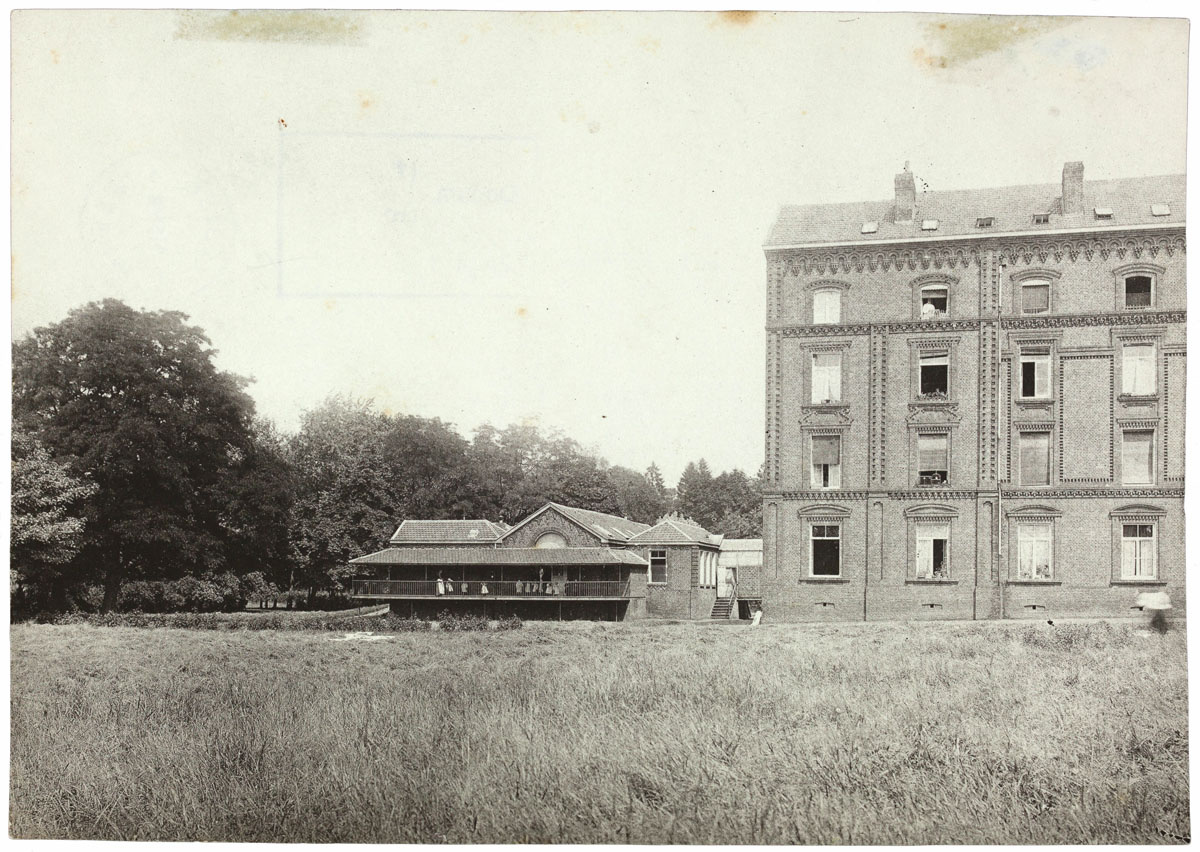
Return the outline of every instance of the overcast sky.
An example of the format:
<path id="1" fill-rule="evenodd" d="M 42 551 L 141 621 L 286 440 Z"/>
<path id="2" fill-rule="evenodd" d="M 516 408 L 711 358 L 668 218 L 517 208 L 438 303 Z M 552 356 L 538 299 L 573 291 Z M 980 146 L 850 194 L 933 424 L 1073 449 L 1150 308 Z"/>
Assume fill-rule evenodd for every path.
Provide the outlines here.
<path id="1" fill-rule="evenodd" d="M 761 244 L 780 205 L 888 198 L 904 161 L 933 190 L 1058 181 L 1064 160 L 1084 160 L 1088 179 L 1183 172 L 1188 28 L 1181 20 L 990 18 L 858 14 L 660 14 L 304 13 L 285 21 L 256 13 L 38 12 L 13 16 L 13 332 L 17 337 L 91 300 L 115 296 L 138 308 L 183 310 L 212 337 L 220 367 L 250 377 L 258 411 L 289 431 L 329 393 L 369 397 L 385 410 L 443 418 L 468 435 L 478 424 L 528 421 L 567 433 L 611 462 L 642 470 L 654 460 L 672 485 L 688 460 L 705 457 L 713 468 L 757 471 L 763 452 L 765 279 Z"/>

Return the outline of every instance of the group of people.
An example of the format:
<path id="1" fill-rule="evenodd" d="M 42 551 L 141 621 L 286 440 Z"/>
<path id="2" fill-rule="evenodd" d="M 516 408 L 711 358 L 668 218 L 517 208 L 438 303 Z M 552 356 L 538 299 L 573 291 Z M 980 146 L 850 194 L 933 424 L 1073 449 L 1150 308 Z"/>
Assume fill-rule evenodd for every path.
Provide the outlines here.
<path id="1" fill-rule="evenodd" d="M 470 594 L 489 595 L 488 583 L 492 582 L 491 578 L 481 581 L 455 580 L 450 578 L 444 578 L 440 572 L 435 585 L 436 595 L 440 596 L 456 594 Z M 543 570 L 539 569 L 538 581 L 516 581 L 514 594 L 543 595 L 556 595 L 564 593 L 559 583 L 546 581 Z"/>

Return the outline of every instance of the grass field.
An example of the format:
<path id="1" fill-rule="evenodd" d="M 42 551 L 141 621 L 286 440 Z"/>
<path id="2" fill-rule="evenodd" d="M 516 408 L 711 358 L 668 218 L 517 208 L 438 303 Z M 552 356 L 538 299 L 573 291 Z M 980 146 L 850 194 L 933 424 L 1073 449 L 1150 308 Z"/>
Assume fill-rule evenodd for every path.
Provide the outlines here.
<path id="1" fill-rule="evenodd" d="M 507 633 L 409 633 L 372 641 L 337 641 L 337 634 L 19 625 L 12 627 L 11 833 L 17 837 L 189 840 L 400 842 L 957 843 L 1177 842 L 1189 836 L 1185 642 L 1182 627 L 1163 637 L 1128 625 L 965 624 L 808 626 L 804 625 L 535 623 Z"/>

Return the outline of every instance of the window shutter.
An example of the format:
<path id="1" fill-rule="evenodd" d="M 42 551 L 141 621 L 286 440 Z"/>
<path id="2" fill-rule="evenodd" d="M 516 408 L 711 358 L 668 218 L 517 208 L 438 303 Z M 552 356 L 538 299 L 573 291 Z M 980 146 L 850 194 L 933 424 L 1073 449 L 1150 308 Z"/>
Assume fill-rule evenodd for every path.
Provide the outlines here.
<path id="1" fill-rule="evenodd" d="M 1036 284 L 1027 284 L 1022 287 L 1022 310 L 1027 313 L 1037 313 L 1049 311 L 1049 286 L 1046 282 Z"/>
<path id="2" fill-rule="evenodd" d="M 1151 482 L 1152 464 L 1152 432 L 1125 432 L 1123 436 L 1122 449 L 1122 480 L 1127 483 L 1147 483 Z"/>
<path id="3" fill-rule="evenodd" d="M 812 441 L 812 464 L 817 465 L 836 465 L 840 463 L 840 438 L 836 436 L 813 436 Z"/>
<path id="4" fill-rule="evenodd" d="M 1022 433 L 1020 437 L 1020 484 L 1031 485 L 1048 484 L 1049 452 L 1049 433 Z"/>
<path id="5" fill-rule="evenodd" d="M 1150 394 L 1155 392 L 1155 378 L 1154 374 L 1155 356 L 1154 345 L 1131 345 L 1124 347 L 1122 369 L 1123 373 L 1122 384 L 1122 392 L 1130 394 Z"/>
<path id="6" fill-rule="evenodd" d="M 813 293 L 813 301 L 814 323 L 824 323 L 835 324 L 840 321 L 840 292 L 829 290 L 824 290 Z"/>

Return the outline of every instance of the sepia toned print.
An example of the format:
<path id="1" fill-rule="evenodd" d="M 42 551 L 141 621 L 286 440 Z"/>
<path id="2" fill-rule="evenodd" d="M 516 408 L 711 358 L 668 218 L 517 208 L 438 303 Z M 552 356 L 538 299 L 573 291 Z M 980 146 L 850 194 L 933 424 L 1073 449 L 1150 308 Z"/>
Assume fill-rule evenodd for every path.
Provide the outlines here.
<path id="1" fill-rule="evenodd" d="M 1186 20 L 1091 16 L 1087 17 L 840 12 L 18 11 L 12 15 L 12 135 L 9 836 L 19 840 L 477 844 L 1190 844 L 1186 553 Z"/>

